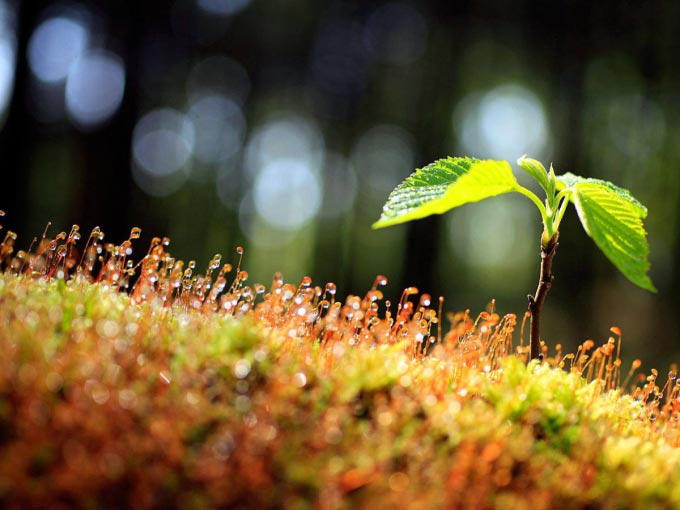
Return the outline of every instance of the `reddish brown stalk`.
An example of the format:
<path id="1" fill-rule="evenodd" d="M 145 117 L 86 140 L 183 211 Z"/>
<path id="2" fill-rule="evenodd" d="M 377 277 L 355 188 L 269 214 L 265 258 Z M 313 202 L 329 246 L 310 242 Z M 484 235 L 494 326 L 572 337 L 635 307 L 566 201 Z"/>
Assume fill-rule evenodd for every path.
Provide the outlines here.
<path id="1" fill-rule="evenodd" d="M 529 303 L 528 309 L 530 314 L 530 359 L 542 359 L 540 344 L 540 318 L 541 310 L 552 284 L 553 276 L 551 270 L 552 262 L 558 246 L 558 233 L 556 233 L 545 243 L 541 243 L 541 266 L 538 286 L 534 296 L 528 295 Z"/>

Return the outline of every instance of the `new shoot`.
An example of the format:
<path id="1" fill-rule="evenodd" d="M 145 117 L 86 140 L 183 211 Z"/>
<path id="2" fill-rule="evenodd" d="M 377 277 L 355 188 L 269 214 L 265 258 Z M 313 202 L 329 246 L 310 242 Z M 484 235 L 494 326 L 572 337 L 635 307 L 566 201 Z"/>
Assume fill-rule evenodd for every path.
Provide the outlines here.
<path id="1" fill-rule="evenodd" d="M 583 228 L 608 259 L 633 283 L 652 292 L 657 291 L 648 275 L 649 265 L 649 249 L 643 224 L 648 210 L 626 190 L 607 181 L 577 176 L 570 173 L 556 175 L 551 164 L 549 171 L 537 160 L 525 157 L 518 159 L 518 165 L 537 181 L 545 193 L 545 199 L 541 200 L 536 194 L 518 183 L 508 161 L 482 160 L 466 157 L 449 157 L 434 162 L 416 171 L 393 190 L 383 208 L 382 215 L 372 228 L 380 228 L 446 212 L 456 207 L 506 193 L 516 192 L 528 198 L 537 208 L 542 218 L 543 228 L 541 239 L 541 263 L 539 281 L 535 294 L 529 295 L 530 333 L 530 359 L 541 359 L 540 322 L 541 310 L 552 284 L 552 263 L 558 247 L 560 224 L 570 203 L 574 205 Z"/>

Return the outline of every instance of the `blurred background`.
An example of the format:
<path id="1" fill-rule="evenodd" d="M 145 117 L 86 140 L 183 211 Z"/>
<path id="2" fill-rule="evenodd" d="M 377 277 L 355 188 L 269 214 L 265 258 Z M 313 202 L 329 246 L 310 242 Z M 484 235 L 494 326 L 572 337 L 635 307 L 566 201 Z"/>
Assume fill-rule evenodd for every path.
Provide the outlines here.
<path id="1" fill-rule="evenodd" d="M 390 278 L 385 297 L 396 300 L 407 285 L 446 299 L 445 310 L 481 312 L 493 297 L 500 313 L 523 313 L 538 278 L 540 219 L 535 207 L 519 195 L 500 197 L 410 224 L 377 231 L 370 230 L 391 190 L 415 169 L 447 154 L 511 160 L 525 154 L 555 165 L 555 170 L 608 179 L 628 189 L 649 207 L 648 228 L 655 295 L 639 289 L 622 277 L 583 232 L 573 209 L 565 220 L 554 268 L 556 279 L 544 313 L 543 337 L 570 350 L 587 338 L 605 342 L 614 324 L 623 330 L 625 359 L 638 358 L 661 369 L 680 359 L 679 307 L 680 91 L 680 2 L 643 3 L 557 2 L 428 1 L 186 0 L 137 2 L 0 0 L 0 208 L 8 212 L 2 224 L 18 233 L 21 249 L 51 221 L 53 235 L 77 222 L 84 233 L 99 224 L 110 242 L 122 242 L 134 225 L 144 229 L 135 251 L 141 258 L 152 236 L 170 236 L 173 255 L 205 266 L 215 252 L 235 261 L 237 245 L 243 245 L 250 281 L 268 283 L 276 270 L 292 283 L 309 274 L 316 283 L 336 282 L 339 295 L 366 293 L 378 273 Z"/>

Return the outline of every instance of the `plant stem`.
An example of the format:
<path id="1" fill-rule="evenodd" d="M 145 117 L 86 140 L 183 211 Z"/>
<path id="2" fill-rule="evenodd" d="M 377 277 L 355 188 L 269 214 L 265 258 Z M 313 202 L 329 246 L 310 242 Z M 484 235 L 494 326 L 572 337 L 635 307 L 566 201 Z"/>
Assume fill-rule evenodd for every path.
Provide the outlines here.
<path id="1" fill-rule="evenodd" d="M 532 191 L 528 189 L 521 186 L 519 186 L 514 190 L 530 199 L 537 207 L 541 214 L 544 224 L 546 223 L 548 217 L 545 205 L 542 202 Z"/>
<path id="2" fill-rule="evenodd" d="M 538 286 L 534 296 L 529 295 L 530 329 L 530 360 L 537 359 L 542 359 L 542 355 L 540 351 L 540 318 L 541 310 L 552 284 L 553 276 L 551 270 L 552 262 L 558 246 L 558 242 L 559 232 L 555 232 L 547 241 L 541 243 L 541 266 Z"/>

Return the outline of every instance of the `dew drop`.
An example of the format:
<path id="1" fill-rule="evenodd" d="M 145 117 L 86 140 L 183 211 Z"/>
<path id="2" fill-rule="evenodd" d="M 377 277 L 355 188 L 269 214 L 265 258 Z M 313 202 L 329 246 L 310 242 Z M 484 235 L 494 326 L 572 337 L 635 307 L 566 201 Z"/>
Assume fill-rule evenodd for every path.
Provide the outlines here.
<path id="1" fill-rule="evenodd" d="M 99 405 L 103 405 L 108 401 L 110 396 L 110 392 L 108 388 L 100 383 L 96 382 L 90 385 L 90 395 L 94 402 Z"/>
<path id="2" fill-rule="evenodd" d="M 371 290 L 366 294 L 366 298 L 373 303 L 376 301 L 378 301 L 382 300 L 384 296 L 382 292 L 378 290 Z"/>
<path id="3" fill-rule="evenodd" d="M 388 281 L 387 277 L 383 275 L 378 275 L 375 280 L 373 285 L 372 290 L 374 290 L 379 286 L 383 286 L 387 285 Z"/>
<path id="4" fill-rule="evenodd" d="M 235 363 L 233 371 L 235 376 L 240 379 L 244 379 L 250 373 L 251 367 L 251 363 L 246 359 L 244 358 L 239 360 Z"/>
<path id="5" fill-rule="evenodd" d="M 306 375 L 302 372 L 297 372 L 293 377 L 293 381 L 294 385 L 300 388 L 304 387 L 307 383 L 307 379 Z"/>

